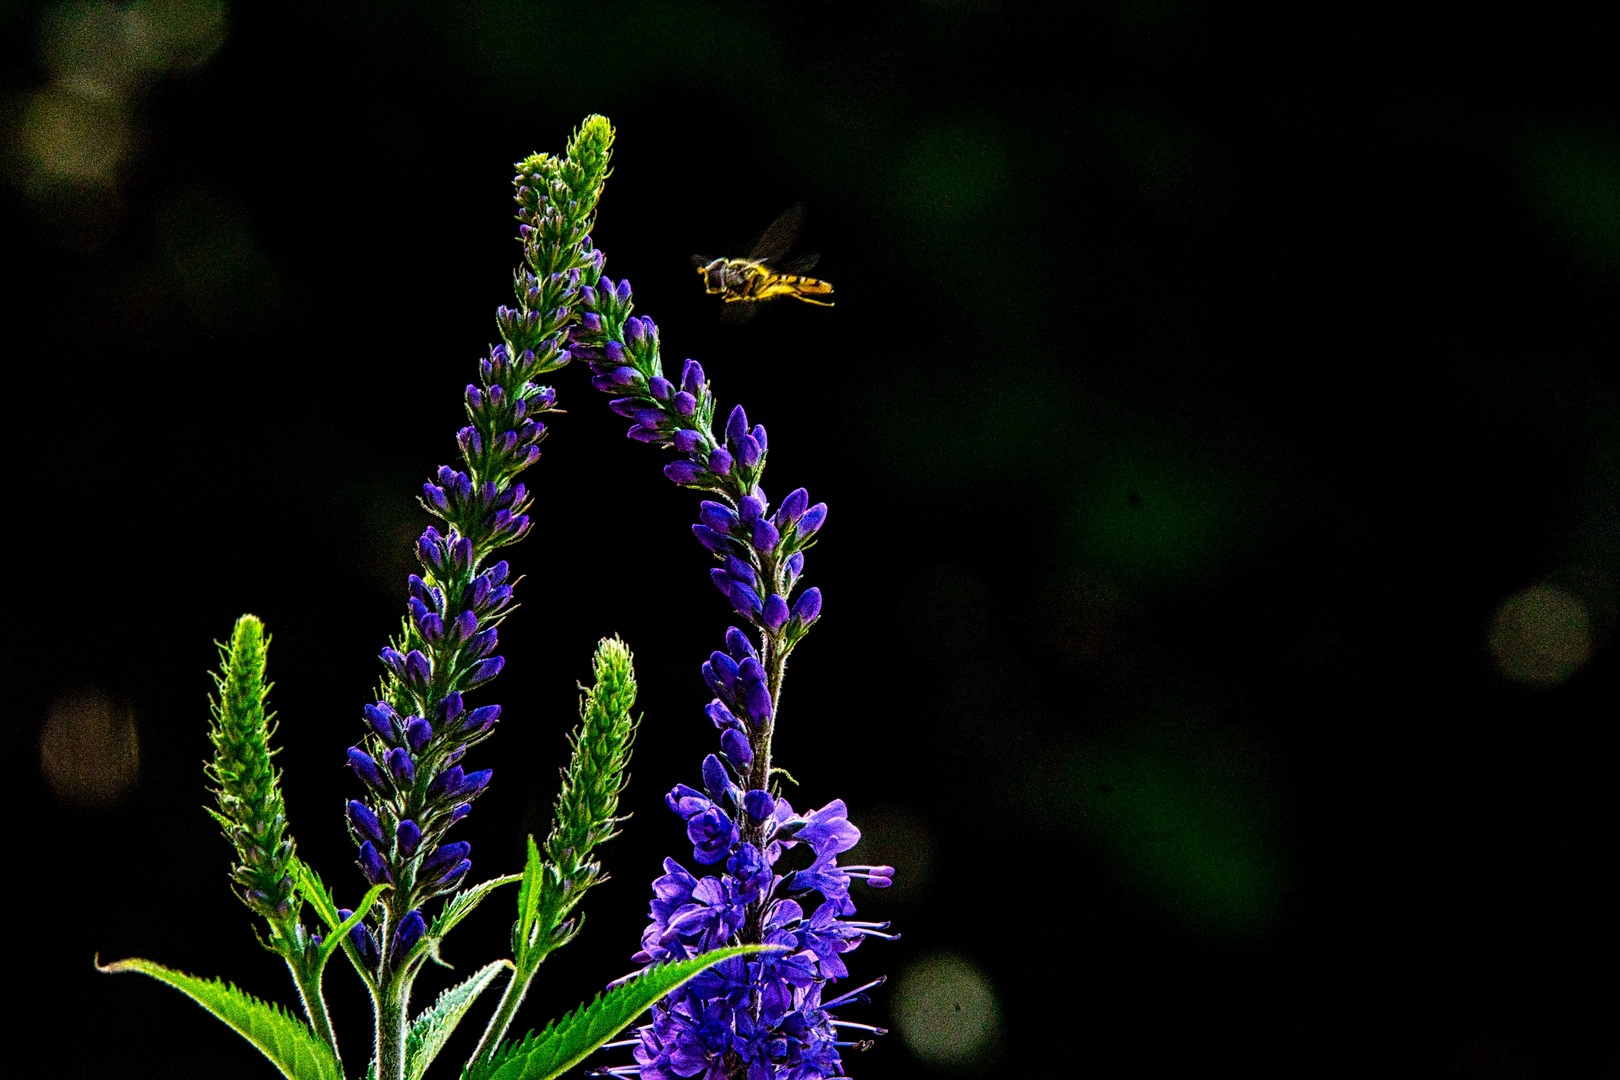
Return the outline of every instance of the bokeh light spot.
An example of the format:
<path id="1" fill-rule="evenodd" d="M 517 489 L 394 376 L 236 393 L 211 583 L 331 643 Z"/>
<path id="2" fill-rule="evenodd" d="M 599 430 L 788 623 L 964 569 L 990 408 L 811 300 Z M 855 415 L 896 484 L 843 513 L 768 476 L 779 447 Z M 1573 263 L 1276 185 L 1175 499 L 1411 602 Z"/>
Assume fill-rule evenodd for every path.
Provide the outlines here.
<path id="1" fill-rule="evenodd" d="M 1592 645 L 1592 631 L 1589 617 L 1580 601 L 1561 589 L 1551 586 L 1535 586 L 1515 594 L 1502 603 L 1492 621 L 1489 633 L 1489 647 L 1501 672 L 1513 681 L 1530 685 L 1557 685 L 1572 676 L 1588 659 Z"/>
<path id="2" fill-rule="evenodd" d="M 95 807 L 113 804 L 137 778 L 139 766 L 138 738 L 132 715 L 97 690 L 61 695 L 52 704 L 40 738 L 40 761 L 45 778 L 58 798 L 65 804 Z"/>
<path id="3" fill-rule="evenodd" d="M 21 124 L 20 144 L 34 172 L 52 179 L 78 182 L 108 181 L 126 154 L 129 138 L 129 126 L 122 106 L 115 100 L 87 96 L 58 86 L 35 93 L 26 107 Z"/>
<path id="4" fill-rule="evenodd" d="M 987 1063 L 996 1049 L 1000 1027 L 999 1008 L 995 992 L 986 976 L 973 964 L 953 953 L 939 951 L 906 968 L 899 980 L 892 1004 L 895 1023 L 910 1051 L 925 1063 L 952 1071 L 970 1072 Z"/>

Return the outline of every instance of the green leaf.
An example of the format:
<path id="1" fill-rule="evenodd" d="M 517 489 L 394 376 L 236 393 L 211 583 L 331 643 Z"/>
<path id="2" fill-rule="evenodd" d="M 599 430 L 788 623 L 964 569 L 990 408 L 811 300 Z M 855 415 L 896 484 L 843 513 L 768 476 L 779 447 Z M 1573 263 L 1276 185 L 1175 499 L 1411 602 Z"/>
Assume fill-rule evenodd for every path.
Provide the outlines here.
<path id="1" fill-rule="evenodd" d="M 369 984 L 374 981 L 372 975 L 364 969 L 348 944 L 348 932 L 363 920 L 382 891 L 392 887 L 386 884 L 372 885 L 348 920 L 342 919 L 331 893 L 314 870 L 301 860 L 295 860 L 293 866 L 299 891 L 329 929 L 320 946 L 317 962 L 318 971 L 338 948 L 344 948 L 355 968 Z"/>
<path id="2" fill-rule="evenodd" d="M 207 980 L 185 974 L 144 959 L 132 958 L 97 967 L 107 973 L 137 971 L 164 982 L 186 994 L 253 1044 L 290 1080 L 342 1080 L 341 1070 L 331 1050 L 306 1024 L 278 1006 L 261 1001 L 220 980 Z"/>
<path id="3" fill-rule="evenodd" d="M 415 1019 L 407 1036 L 406 1049 L 406 1080 L 419 1080 L 446 1043 L 465 1014 L 482 992 L 490 986 L 503 969 L 511 969 L 511 961 L 501 960 L 489 964 L 461 983 L 443 992 L 431 1008 L 425 1010 Z"/>
<path id="4" fill-rule="evenodd" d="M 781 946 L 737 946 L 715 950 L 693 959 L 656 968 L 614 989 L 546 1026 L 538 1035 L 532 1032 L 519 1043 L 504 1043 L 490 1058 L 471 1063 L 463 1074 L 463 1080 L 551 1080 L 578 1063 L 626 1027 L 654 1003 L 706 969 L 729 958 L 748 953 L 779 950 Z"/>
<path id="5" fill-rule="evenodd" d="M 510 874 L 483 882 L 472 888 L 456 893 L 448 902 L 430 926 L 427 937 L 442 938 L 461 921 L 498 886 L 524 880 L 524 874 Z"/>
<path id="6" fill-rule="evenodd" d="M 545 874 L 545 865 L 532 834 L 527 838 L 527 857 L 522 876 L 517 904 L 519 916 L 518 924 L 514 929 L 517 938 L 513 943 L 515 957 L 520 956 L 529 946 L 543 895 Z"/>

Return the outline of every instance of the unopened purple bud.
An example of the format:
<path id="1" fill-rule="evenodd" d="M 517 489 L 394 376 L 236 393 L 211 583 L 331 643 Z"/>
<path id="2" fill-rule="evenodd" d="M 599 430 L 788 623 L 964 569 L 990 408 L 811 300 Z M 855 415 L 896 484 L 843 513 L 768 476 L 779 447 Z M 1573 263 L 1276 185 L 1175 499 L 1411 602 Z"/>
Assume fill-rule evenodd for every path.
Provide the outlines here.
<path id="1" fill-rule="evenodd" d="M 681 383 L 683 391 L 696 395 L 700 395 L 706 381 L 706 377 L 700 363 L 691 359 L 687 359 L 683 367 Z"/>
<path id="2" fill-rule="evenodd" d="M 387 782 L 374 759 L 358 747 L 351 747 L 348 751 L 348 763 L 362 781 L 374 790 L 381 791 L 387 789 Z"/>
<path id="3" fill-rule="evenodd" d="M 483 769 L 466 775 L 461 784 L 451 792 L 451 797 L 465 801 L 474 798 L 488 786 L 493 774 L 493 769 Z"/>
<path id="4" fill-rule="evenodd" d="M 640 374 L 634 367 L 626 366 L 620 366 L 611 370 L 608 376 L 614 386 L 629 386 L 634 385 L 640 380 Z"/>
<path id="5" fill-rule="evenodd" d="M 414 821 L 408 819 L 400 821 L 396 829 L 396 839 L 400 854 L 406 858 L 413 857 L 421 841 L 421 831 Z"/>
<path id="6" fill-rule="evenodd" d="M 443 556 L 440 544 L 441 539 L 436 529 L 429 527 L 417 543 L 417 553 L 420 561 L 428 568 L 436 574 L 443 572 Z"/>
<path id="7" fill-rule="evenodd" d="M 468 383 L 465 388 L 465 399 L 468 407 L 474 411 L 481 411 L 485 404 L 485 396 L 483 392 L 478 386 Z"/>
<path id="8" fill-rule="evenodd" d="M 467 858 L 470 852 L 470 843 L 464 840 L 441 845 L 423 861 L 418 876 L 424 880 L 431 880 L 439 876 L 462 859 Z"/>
<path id="9" fill-rule="evenodd" d="M 443 636 L 443 619 L 436 613 L 425 613 L 417 624 L 418 629 L 424 639 L 431 643 L 436 642 Z"/>
<path id="10" fill-rule="evenodd" d="M 728 555 L 725 560 L 725 568 L 728 575 L 736 580 L 751 585 L 755 583 L 756 577 L 753 567 L 742 559 L 734 555 Z"/>
<path id="11" fill-rule="evenodd" d="M 721 752 L 740 774 L 746 774 L 753 761 L 753 750 L 747 737 L 734 727 L 726 727 L 720 737 Z"/>
<path id="12" fill-rule="evenodd" d="M 408 953 L 421 939 L 426 929 L 426 924 L 420 910 L 411 910 L 400 920 L 395 931 L 393 952 L 396 964 L 399 958 Z"/>
<path id="13" fill-rule="evenodd" d="M 769 692 L 764 682 L 748 682 L 744 694 L 743 707 L 757 726 L 763 725 L 772 716 L 772 706 Z"/>
<path id="14" fill-rule="evenodd" d="M 487 578 L 492 586 L 497 586 L 504 582 L 509 573 L 509 565 L 505 560 L 501 560 L 488 569 L 483 576 Z"/>
<path id="15" fill-rule="evenodd" d="M 366 720 L 379 737 L 388 742 L 394 741 L 399 735 L 395 724 L 397 714 L 384 702 L 378 702 L 372 705 L 365 706 L 363 710 Z"/>
<path id="16" fill-rule="evenodd" d="M 471 610 L 464 610 L 457 618 L 453 626 L 454 639 L 458 642 L 468 640 L 477 632 L 478 622 L 476 614 Z"/>
<path id="17" fill-rule="evenodd" d="M 763 449 L 751 434 L 743 437 L 737 445 L 738 449 L 738 457 L 745 468 L 754 468 L 763 455 Z"/>
<path id="18" fill-rule="evenodd" d="M 680 391 L 674 395 L 670 403 L 675 413 L 683 417 L 691 417 L 695 414 L 697 407 L 697 399 L 691 394 L 685 391 Z"/>
<path id="19" fill-rule="evenodd" d="M 397 747 L 389 751 L 386 757 L 386 763 L 390 772 L 398 783 L 403 786 L 408 786 L 414 782 L 414 764 L 408 752 L 402 747 Z"/>
<path id="20" fill-rule="evenodd" d="M 633 315 L 624 323 L 624 332 L 627 343 L 638 346 L 644 343 L 646 336 L 642 318 Z"/>
<path id="21" fill-rule="evenodd" d="M 762 451 L 767 448 L 768 443 L 766 430 L 763 425 L 756 424 L 750 432 L 751 436 L 759 446 Z"/>
<path id="22" fill-rule="evenodd" d="M 582 302 L 587 306 L 594 308 L 598 306 L 599 300 L 596 289 L 592 286 L 587 285 L 582 287 L 580 293 Z"/>
<path id="23" fill-rule="evenodd" d="M 451 766 L 434 777 L 427 790 L 426 796 L 428 800 L 432 801 L 440 799 L 453 789 L 458 788 L 464 780 L 463 770 L 458 766 Z"/>
<path id="24" fill-rule="evenodd" d="M 730 656 L 740 664 L 747 658 L 755 659 L 757 667 L 758 652 L 746 634 L 737 627 L 729 627 L 725 636 L 725 642 Z"/>
<path id="25" fill-rule="evenodd" d="M 723 554 L 730 550 L 730 544 L 725 537 L 706 525 L 700 524 L 693 524 L 690 529 L 704 547 L 713 552 Z"/>
<path id="26" fill-rule="evenodd" d="M 724 731 L 740 728 L 741 724 L 723 701 L 716 699 L 710 702 L 705 708 L 705 713 L 718 728 Z M 721 745 L 725 745 L 723 737 Z"/>
<path id="27" fill-rule="evenodd" d="M 739 673 L 738 663 L 733 657 L 724 652 L 716 651 L 711 654 L 709 662 L 717 675 L 727 688 L 727 694 L 738 677 Z M 729 633 L 726 642 L 731 645 Z"/>
<path id="28" fill-rule="evenodd" d="M 723 447 L 716 447 L 710 454 L 708 458 L 708 466 L 711 472 L 721 476 L 729 475 L 733 464 L 733 458 L 730 452 Z"/>
<path id="29" fill-rule="evenodd" d="M 778 527 L 784 529 L 789 525 L 798 521 L 804 514 L 808 506 L 808 495 L 806 489 L 802 487 L 791 492 L 783 500 L 775 517 Z"/>
<path id="30" fill-rule="evenodd" d="M 684 460 L 677 460 L 666 465 L 663 470 L 664 475 L 675 484 L 682 485 L 694 483 L 701 476 L 701 469 L 695 463 Z"/>
<path id="31" fill-rule="evenodd" d="M 404 657 L 403 672 L 403 678 L 409 683 L 424 686 L 430 682 L 432 676 L 430 660 L 419 650 L 413 649 Z"/>
<path id="32" fill-rule="evenodd" d="M 745 617 L 757 615 L 761 609 L 762 603 L 757 593 L 749 586 L 733 580 L 728 590 L 728 595 L 736 611 Z"/>
<path id="33" fill-rule="evenodd" d="M 646 408 L 637 412 L 634 417 L 639 425 L 650 431 L 660 430 L 665 420 L 661 410 L 654 408 Z"/>
<path id="34" fill-rule="evenodd" d="M 806 590 L 793 605 L 792 615 L 794 619 L 803 624 L 809 624 L 818 618 L 821 610 L 822 600 L 821 590 L 816 586 Z"/>
<path id="35" fill-rule="evenodd" d="M 463 651 L 467 658 L 475 659 L 485 656 L 497 646 L 498 627 L 492 626 L 469 639 Z"/>
<path id="36" fill-rule="evenodd" d="M 765 518 L 760 518 L 753 523 L 751 541 L 755 549 L 763 553 L 768 553 L 774 550 L 780 541 L 780 534 L 775 525 L 769 520 Z"/>
<path id="37" fill-rule="evenodd" d="M 717 533 L 729 534 L 738 522 L 738 515 L 728 507 L 716 502 L 706 500 L 700 503 L 700 521 Z"/>
<path id="38" fill-rule="evenodd" d="M 805 513 L 798 523 L 798 536 L 807 537 L 815 533 L 822 526 L 827 514 L 827 504 L 823 502 L 810 507 Z"/>
<path id="39" fill-rule="evenodd" d="M 396 674 L 403 676 L 405 665 L 405 659 L 403 655 L 391 647 L 384 647 L 379 655 L 385 665 Z"/>
<path id="40" fill-rule="evenodd" d="M 763 665 L 756 656 L 744 657 L 738 667 L 738 680 L 744 684 L 764 681 L 765 675 Z"/>
<path id="41" fill-rule="evenodd" d="M 469 713 L 461 728 L 462 734 L 468 736 L 476 735 L 488 730 L 498 721 L 501 711 L 501 706 L 497 704 L 480 707 Z"/>
<path id="42" fill-rule="evenodd" d="M 631 300 L 632 294 L 631 286 L 628 279 L 622 279 L 614 291 L 614 294 L 617 300 L 622 303 L 627 303 Z"/>
<path id="43" fill-rule="evenodd" d="M 420 752 L 433 737 L 433 728 L 428 721 L 420 717 L 412 717 L 406 722 L 405 737 L 411 751 Z"/>
<path id="44" fill-rule="evenodd" d="M 430 483 L 425 483 L 423 487 L 425 498 L 430 505 L 441 513 L 447 514 L 452 511 L 444 490 Z"/>
<path id="45" fill-rule="evenodd" d="M 634 419 L 639 411 L 644 407 L 641 400 L 637 398 L 626 397 L 612 400 L 609 404 L 610 409 L 616 414 L 628 419 Z"/>
<path id="46" fill-rule="evenodd" d="M 702 437 L 698 431 L 688 428 L 681 428 L 674 433 L 673 442 L 676 449 L 681 453 L 690 455 L 699 449 L 702 443 Z"/>
<path id="47" fill-rule="evenodd" d="M 591 333 L 599 333 L 602 328 L 602 321 L 600 315 L 594 312 L 586 312 L 581 317 L 581 325 L 584 330 Z M 582 291 L 589 290 L 590 286 L 586 286 Z M 590 290 L 593 296 L 595 290 Z"/>
<path id="48" fill-rule="evenodd" d="M 673 385 L 666 377 L 656 376 L 649 380 L 649 392 L 654 399 L 663 402 L 668 402 L 675 391 Z"/>
<path id="49" fill-rule="evenodd" d="M 372 884 L 392 883 L 393 879 L 389 869 L 372 842 L 368 840 L 360 845 L 358 852 L 358 863 L 367 880 Z"/>
<path id="50" fill-rule="evenodd" d="M 805 561 L 805 554 L 801 551 L 796 552 L 787 559 L 784 565 L 790 577 L 795 579 L 802 574 Z"/>
<path id="51" fill-rule="evenodd" d="M 470 870 L 471 865 L 470 860 L 463 859 L 443 875 L 433 886 L 438 889 L 448 891 L 457 888 Z"/>
<path id="52" fill-rule="evenodd" d="M 628 357 L 622 342 L 614 340 L 608 340 L 604 346 L 604 355 L 607 360 L 617 365 L 624 365 Z"/>
<path id="53" fill-rule="evenodd" d="M 725 429 L 725 437 L 728 444 L 736 445 L 748 434 L 748 426 L 746 414 L 743 407 L 739 403 L 730 413 Z"/>
<path id="54" fill-rule="evenodd" d="M 380 822 L 375 813 L 363 803 L 357 800 L 352 800 L 347 803 L 347 817 L 353 832 L 362 840 L 368 840 L 380 846 L 384 841 L 384 836 Z"/>
<path id="55" fill-rule="evenodd" d="M 785 601 L 780 595 L 773 593 L 764 602 L 761 615 L 761 620 L 765 626 L 772 630 L 780 629 L 789 619 L 789 609 Z"/>
<path id="56" fill-rule="evenodd" d="M 733 579 L 723 568 L 715 567 L 710 570 L 711 580 L 721 593 L 729 597 Z"/>
<path id="57" fill-rule="evenodd" d="M 767 507 L 762 499 L 751 494 L 742 498 L 738 504 L 738 516 L 743 523 L 751 525 L 760 518 Z"/>
<path id="58" fill-rule="evenodd" d="M 446 827 L 452 826 L 469 815 L 471 808 L 470 804 L 464 803 L 455 807 L 450 814 Z"/>
<path id="59" fill-rule="evenodd" d="M 666 440 L 662 432 L 644 427 L 638 422 L 626 431 L 626 437 L 649 445 L 660 444 Z"/>
<path id="60" fill-rule="evenodd" d="M 743 807 L 748 816 L 757 821 L 764 821 L 772 815 L 775 805 L 774 800 L 768 791 L 761 789 L 752 789 L 743 796 Z"/>
<path id="61" fill-rule="evenodd" d="M 464 688 L 471 689 L 486 683 L 496 677 L 504 666 L 504 657 L 497 656 L 479 661 L 467 674 Z"/>
<path id="62" fill-rule="evenodd" d="M 705 790 L 711 799 L 717 802 L 725 800 L 732 786 L 729 776 L 724 766 L 716 755 L 708 754 L 702 764 L 701 773 Z"/>

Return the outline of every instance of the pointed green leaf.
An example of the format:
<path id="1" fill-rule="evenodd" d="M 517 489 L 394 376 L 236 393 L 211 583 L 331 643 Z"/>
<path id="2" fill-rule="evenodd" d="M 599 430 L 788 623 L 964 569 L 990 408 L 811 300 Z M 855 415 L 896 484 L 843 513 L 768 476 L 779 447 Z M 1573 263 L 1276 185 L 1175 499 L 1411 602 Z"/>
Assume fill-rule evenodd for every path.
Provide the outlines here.
<path id="1" fill-rule="evenodd" d="M 483 882 L 472 888 L 456 893 L 446 904 L 429 928 L 427 937 L 441 938 L 468 915 L 486 897 L 498 886 L 524 880 L 524 874 L 510 874 Z"/>
<path id="2" fill-rule="evenodd" d="M 253 1044 L 290 1080 L 342 1080 L 341 1070 L 331 1050 L 306 1024 L 278 1006 L 261 1001 L 223 981 L 197 978 L 143 959 L 133 958 L 98 967 L 102 972 L 115 973 L 137 971 L 164 982 L 186 994 Z"/>
<path id="3" fill-rule="evenodd" d="M 512 968 L 508 960 L 500 960 L 486 966 L 461 983 L 443 992 L 432 1006 L 416 1018 L 407 1036 L 406 1049 L 406 1080 L 419 1080 L 441 1050 L 465 1014 L 481 993 L 493 983 L 502 970 Z"/>
<path id="4" fill-rule="evenodd" d="M 527 859 L 522 875 L 518 900 L 519 918 L 517 928 L 518 941 L 514 943 L 515 956 L 527 949 L 532 937 L 533 927 L 538 914 L 543 892 L 545 865 L 532 834 L 527 838 Z"/>
<path id="5" fill-rule="evenodd" d="M 578 1063 L 626 1027 L 661 998 L 711 966 L 732 957 L 748 953 L 778 950 L 780 946 L 737 946 L 715 950 L 693 959 L 656 968 L 614 989 L 546 1026 L 538 1035 L 532 1032 L 519 1043 L 505 1043 L 488 1059 L 471 1063 L 463 1074 L 463 1080 L 551 1080 Z"/>
<path id="6" fill-rule="evenodd" d="M 331 893 L 314 870 L 301 860 L 296 860 L 294 866 L 299 892 L 314 909 L 328 928 L 318 954 L 317 969 L 322 968 L 338 948 L 343 948 L 354 966 L 368 984 L 375 982 L 372 974 L 367 972 L 354 953 L 348 939 L 349 930 L 363 920 L 382 891 L 391 887 L 385 884 L 375 885 L 366 894 L 351 916 L 346 920 L 342 919 Z"/>

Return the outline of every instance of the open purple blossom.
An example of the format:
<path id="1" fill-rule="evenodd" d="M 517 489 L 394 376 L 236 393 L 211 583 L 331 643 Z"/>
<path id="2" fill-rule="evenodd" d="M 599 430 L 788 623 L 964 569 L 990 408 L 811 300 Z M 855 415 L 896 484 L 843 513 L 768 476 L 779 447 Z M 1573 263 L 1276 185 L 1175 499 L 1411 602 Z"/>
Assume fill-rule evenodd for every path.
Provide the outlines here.
<path id="1" fill-rule="evenodd" d="M 775 791 L 771 751 L 785 658 L 822 614 L 821 590 L 800 587 L 807 552 L 827 518 L 827 507 L 799 487 L 773 508 L 762 482 L 769 449 L 768 433 L 736 405 L 715 433 L 716 404 L 701 364 L 687 359 L 676 384 L 661 371 L 658 327 L 648 318 L 633 316 L 630 284 L 602 277 L 581 288 L 586 315 L 573 333 L 573 355 L 589 363 L 594 387 L 613 396 L 612 411 L 632 421 L 627 437 L 673 450 L 677 456 L 663 471 L 672 482 L 704 493 L 691 534 L 713 558 L 712 583 L 746 625 L 728 629 L 724 648 L 702 664 L 702 677 L 714 695 L 704 711 L 719 731 L 719 751 L 703 760 L 701 789 L 679 784 L 665 798 L 670 810 L 683 820 L 701 878 L 672 859 L 664 861 L 636 962 L 649 965 L 687 959 L 727 943 L 779 945 L 782 950 L 726 961 L 656 1005 L 651 1022 L 638 1029 L 632 1064 L 610 1067 L 603 1073 L 646 1080 L 773 1080 L 843 1076 L 840 1051 L 870 1043 L 840 1037 L 837 1028 L 878 1029 L 834 1020 L 827 1008 L 852 1000 L 851 994 L 826 1000 L 829 985 L 850 975 L 843 956 L 869 937 L 889 937 L 886 923 L 854 921 L 850 885 L 856 879 L 881 889 L 892 882 L 892 867 L 840 865 L 838 859 L 861 839 L 841 799 L 802 814 Z M 794 849 L 793 870 L 776 868 Z"/>

